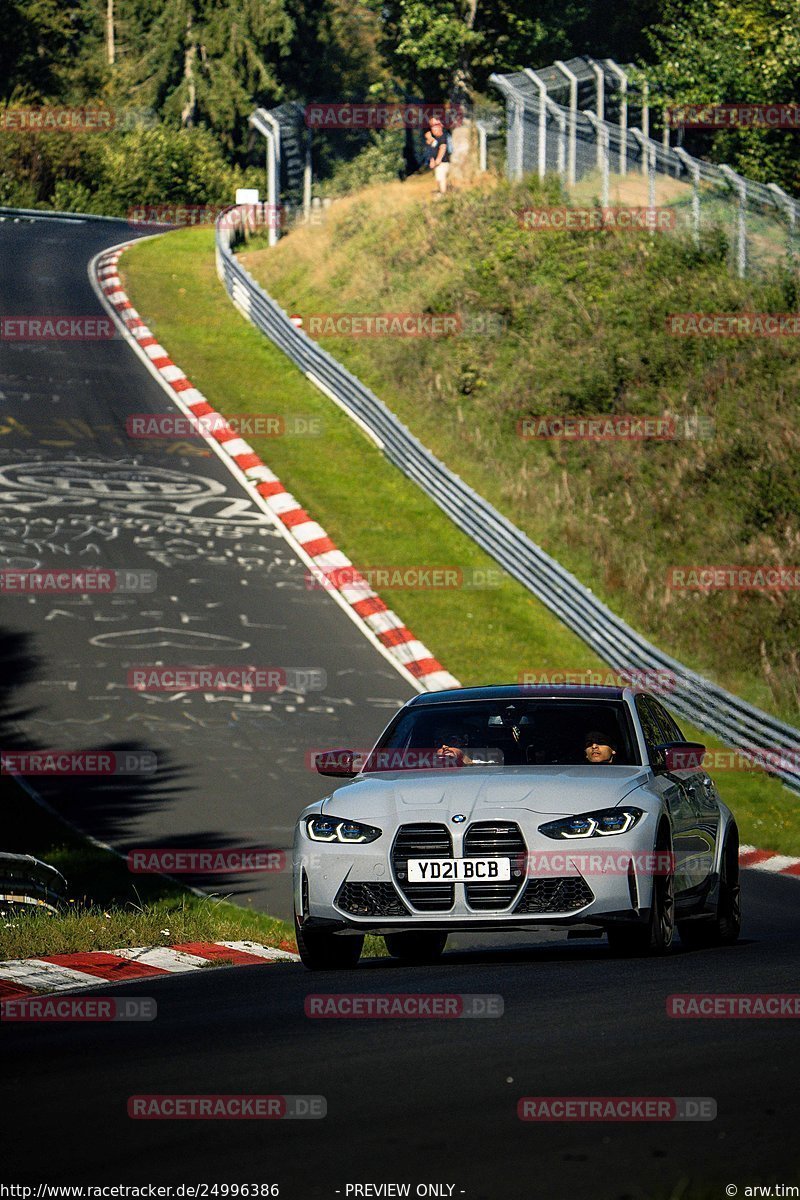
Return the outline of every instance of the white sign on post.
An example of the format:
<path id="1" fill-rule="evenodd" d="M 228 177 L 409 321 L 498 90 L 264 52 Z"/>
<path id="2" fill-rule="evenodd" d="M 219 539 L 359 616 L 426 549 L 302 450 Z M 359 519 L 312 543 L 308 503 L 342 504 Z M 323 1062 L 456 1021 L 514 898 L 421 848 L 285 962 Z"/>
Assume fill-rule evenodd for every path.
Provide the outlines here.
<path id="1" fill-rule="evenodd" d="M 259 203 L 259 190 L 251 188 L 237 188 L 235 198 L 236 205 L 255 205 Z"/>

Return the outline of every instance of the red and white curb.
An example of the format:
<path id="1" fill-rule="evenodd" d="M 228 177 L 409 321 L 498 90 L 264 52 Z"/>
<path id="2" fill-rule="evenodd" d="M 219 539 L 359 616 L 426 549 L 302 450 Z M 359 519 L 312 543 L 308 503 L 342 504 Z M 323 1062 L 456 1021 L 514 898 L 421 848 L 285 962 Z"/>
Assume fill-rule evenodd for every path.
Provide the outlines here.
<path id="1" fill-rule="evenodd" d="M 788 875 L 800 878 L 800 857 L 795 857 L 778 854 L 773 851 L 762 850 L 750 845 L 740 845 L 739 858 L 740 867 L 768 872 L 774 874 Z"/>
<path id="2" fill-rule="evenodd" d="M 185 972 L 208 967 L 209 963 L 222 960 L 232 965 L 267 965 L 282 961 L 299 962 L 297 954 L 247 941 L 223 941 L 214 943 L 190 942 L 169 946 L 125 948 L 112 951 L 59 954 L 21 960 L 0 961 L 0 1000 L 31 994 L 60 991 L 109 983 L 119 983 Z"/>
<path id="3" fill-rule="evenodd" d="M 96 280 L 101 293 L 123 332 L 184 414 L 211 419 L 212 430 L 203 432 L 206 441 L 224 454 L 233 472 L 247 487 L 260 507 L 268 513 L 303 561 L 312 568 L 314 579 L 341 603 L 383 653 L 418 691 L 436 691 L 460 686 L 459 681 L 446 670 L 368 584 L 320 526 L 268 468 L 251 446 L 234 431 L 172 360 L 134 308 L 122 286 L 118 271 L 118 260 L 132 242 L 101 254 L 96 261 Z M 341 583 L 342 567 L 346 581 Z"/>

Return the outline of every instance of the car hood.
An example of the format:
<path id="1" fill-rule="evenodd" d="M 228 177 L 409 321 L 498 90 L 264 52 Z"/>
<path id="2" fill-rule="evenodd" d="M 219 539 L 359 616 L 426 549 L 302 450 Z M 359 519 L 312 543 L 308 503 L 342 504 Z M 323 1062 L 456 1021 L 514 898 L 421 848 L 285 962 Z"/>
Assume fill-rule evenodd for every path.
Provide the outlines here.
<path id="1" fill-rule="evenodd" d="M 634 789 L 646 783 L 652 775 L 648 767 L 587 765 L 572 766 L 542 766 L 522 768 L 467 768 L 453 772 L 435 771 L 384 773 L 358 777 L 337 790 L 322 803 L 322 811 L 356 819 L 402 823 L 412 820 L 445 820 L 454 813 L 462 813 L 469 819 L 504 809 L 528 810 L 540 814 L 570 815 L 617 805 Z"/>

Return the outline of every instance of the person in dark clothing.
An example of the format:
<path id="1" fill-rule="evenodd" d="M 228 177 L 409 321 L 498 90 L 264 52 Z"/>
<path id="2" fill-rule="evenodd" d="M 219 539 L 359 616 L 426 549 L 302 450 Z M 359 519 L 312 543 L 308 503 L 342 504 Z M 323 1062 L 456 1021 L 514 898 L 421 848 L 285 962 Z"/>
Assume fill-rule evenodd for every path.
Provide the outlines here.
<path id="1" fill-rule="evenodd" d="M 436 152 L 435 140 L 432 131 L 429 129 L 424 132 L 423 138 L 422 157 L 422 164 L 425 169 L 429 169 L 431 165 L 432 160 L 435 156 Z"/>
<path id="2" fill-rule="evenodd" d="M 450 157 L 447 138 L 442 122 L 439 118 L 434 117 L 431 121 L 431 131 L 434 141 L 434 154 L 429 165 L 434 171 L 439 194 L 446 194 L 450 167 Z"/>

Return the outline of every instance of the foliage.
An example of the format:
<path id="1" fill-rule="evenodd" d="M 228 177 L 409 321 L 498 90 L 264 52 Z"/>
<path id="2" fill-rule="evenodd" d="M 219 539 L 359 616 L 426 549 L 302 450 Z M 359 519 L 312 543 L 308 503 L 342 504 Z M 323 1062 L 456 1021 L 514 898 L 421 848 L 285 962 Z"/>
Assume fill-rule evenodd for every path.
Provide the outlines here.
<path id="1" fill-rule="evenodd" d="M 800 0 L 669 0 L 661 22 L 647 33 L 656 62 L 645 73 L 663 105 L 745 103 L 797 103 L 797 81 L 800 74 Z M 775 181 L 796 192 L 800 190 L 800 132 L 784 130 L 737 129 L 705 135 L 689 135 L 688 148 L 708 152 L 715 161 L 733 164 L 741 173 L 758 180 Z"/>
<path id="2" fill-rule="evenodd" d="M 87 132 L 77 135 L 0 131 L 0 203 L 22 206 L 48 206 L 60 209 L 122 215 L 135 206 L 168 204 L 222 204 L 231 202 L 236 186 L 245 182 L 244 175 L 228 165 L 215 138 L 207 129 L 180 130 L 165 125 L 107 134 Z"/>

